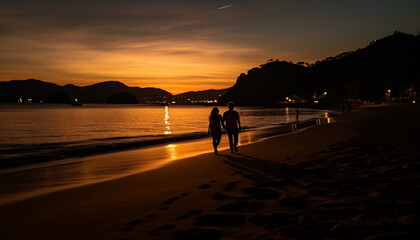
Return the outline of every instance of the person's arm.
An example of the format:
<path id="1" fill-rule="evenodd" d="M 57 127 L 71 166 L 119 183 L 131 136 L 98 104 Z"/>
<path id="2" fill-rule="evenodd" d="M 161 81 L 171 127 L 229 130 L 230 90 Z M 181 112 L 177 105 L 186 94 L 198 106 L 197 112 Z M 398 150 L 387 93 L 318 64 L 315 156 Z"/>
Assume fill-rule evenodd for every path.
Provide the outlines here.
<path id="1" fill-rule="evenodd" d="M 226 127 L 224 123 L 224 118 L 220 115 L 219 114 L 220 118 L 221 124 L 223 128 L 227 128 Z"/>
<path id="2" fill-rule="evenodd" d="M 225 120 L 225 114 L 224 114 L 221 120 L 222 126 L 225 130 L 226 129 Z"/>
<path id="3" fill-rule="evenodd" d="M 208 134 L 211 134 L 211 121 L 209 121 L 208 132 Z"/>
<path id="4" fill-rule="evenodd" d="M 239 128 L 238 131 L 241 132 L 241 125 L 240 120 L 239 113 L 237 113 L 238 117 L 237 120 Z"/>

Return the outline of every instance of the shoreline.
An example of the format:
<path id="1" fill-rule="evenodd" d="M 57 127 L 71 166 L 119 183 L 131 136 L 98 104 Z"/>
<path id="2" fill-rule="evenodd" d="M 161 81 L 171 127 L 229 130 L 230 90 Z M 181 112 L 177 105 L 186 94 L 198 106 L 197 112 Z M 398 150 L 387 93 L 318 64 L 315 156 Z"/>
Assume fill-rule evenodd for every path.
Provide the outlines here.
<path id="1" fill-rule="evenodd" d="M 285 136 L 278 136 L 259 142 L 240 147 L 238 154 L 229 154 L 227 150 L 221 151 L 219 155 L 205 154 L 173 162 L 161 168 L 109 181 L 47 194 L 0 207 L 0 230 L 7 239 L 24 239 L 29 237 L 47 239 L 198 239 L 205 236 L 210 239 L 230 238 L 265 239 L 274 237 L 291 238 L 340 238 L 414 237 L 419 223 L 417 219 L 420 183 L 418 175 L 419 163 L 415 160 L 418 155 L 418 134 L 419 107 L 414 106 L 385 106 L 367 107 L 348 115 L 341 117 L 339 121 Z M 20 231 L 23 225 L 26 231 Z"/>
<path id="2" fill-rule="evenodd" d="M 0 170 L 20 167 L 28 165 L 74 158 L 81 158 L 110 153 L 118 151 L 127 151 L 150 147 L 158 146 L 164 144 L 181 143 L 187 141 L 204 139 L 208 137 L 207 132 L 192 132 L 185 133 L 166 135 L 165 134 L 159 135 L 129 136 L 125 137 L 115 137 L 100 139 L 88 139 L 78 142 L 68 142 L 46 143 L 35 144 L 22 147 L 10 147 L 10 149 L 4 149 L 0 150 Z M 286 128 L 294 122 L 290 122 L 277 125 L 273 124 L 262 127 L 245 127 L 243 132 L 254 131 L 258 131 L 265 128 L 274 128 L 272 129 Z M 316 117 L 302 121 L 301 123 L 316 121 Z M 337 111 L 330 114 L 336 116 Z"/>

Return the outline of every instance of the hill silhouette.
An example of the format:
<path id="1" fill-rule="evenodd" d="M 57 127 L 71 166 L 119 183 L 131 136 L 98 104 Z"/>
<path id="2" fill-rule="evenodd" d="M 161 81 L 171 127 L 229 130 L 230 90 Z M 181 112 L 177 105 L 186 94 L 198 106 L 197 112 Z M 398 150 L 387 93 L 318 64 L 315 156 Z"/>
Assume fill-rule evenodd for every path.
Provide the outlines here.
<path id="1" fill-rule="evenodd" d="M 21 99 L 25 100 L 30 99 L 34 102 L 46 101 L 47 98 L 51 93 L 56 92 L 61 90 L 60 86 L 55 84 L 41 81 L 33 79 L 26 80 L 14 80 L 6 82 L 0 82 L 0 102 L 12 102 L 14 103 Z"/>
<path id="2" fill-rule="evenodd" d="M 129 93 L 125 92 L 120 92 L 110 96 L 107 100 L 106 103 L 111 104 L 137 104 L 138 102 L 136 98 L 136 97 Z"/>
<path id="3" fill-rule="evenodd" d="M 47 99 L 45 101 L 46 103 L 50 103 L 67 104 L 71 104 L 71 101 L 67 93 L 63 91 L 56 91 L 58 92 L 54 92 L 48 95 Z"/>
<path id="4" fill-rule="evenodd" d="M 172 101 L 175 101 L 176 103 L 183 104 L 194 104 L 207 103 L 211 101 L 211 103 L 212 103 L 228 91 L 228 87 L 227 89 L 223 89 L 217 90 L 213 89 L 201 91 L 191 91 L 179 94 L 173 96 Z"/>
<path id="5" fill-rule="evenodd" d="M 359 99 L 363 101 L 378 101 L 383 100 L 388 89 L 390 89 L 393 97 L 407 96 L 419 91 L 420 75 L 420 35 L 415 36 L 398 32 L 392 35 L 373 42 L 365 48 L 343 53 L 336 56 L 327 58 L 314 64 L 294 63 L 269 60 L 267 63 L 239 75 L 235 85 L 219 99 L 219 104 L 225 104 L 229 101 L 234 101 L 241 105 L 277 105 L 285 101 L 287 97 L 294 95 L 296 99 L 304 99 L 312 101 L 314 96 L 322 96 L 323 93 L 328 93 L 320 101 L 330 105 L 339 103 L 348 99 Z"/>
<path id="6" fill-rule="evenodd" d="M 95 84 L 89 86 L 81 87 L 70 84 L 64 86 L 33 79 L 26 80 L 14 80 L 6 82 L 0 82 L 0 102 L 17 102 L 20 98 L 24 101 L 30 99 L 34 102 L 47 102 L 48 96 L 56 92 L 63 92 L 67 94 L 71 100 L 77 98 L 79 102 L 86 103 L 106 103 L 107 99 L 112 95 L 121 92 L 125 92 L 134 96 L 139 103 L 147 103 L 150 101 L 161 101 L 172 98 L 172 94 L 164 90 L 156 88 L 149 88 L 129 87 L 122 83 L 115 81 L 103 82 Z"/>

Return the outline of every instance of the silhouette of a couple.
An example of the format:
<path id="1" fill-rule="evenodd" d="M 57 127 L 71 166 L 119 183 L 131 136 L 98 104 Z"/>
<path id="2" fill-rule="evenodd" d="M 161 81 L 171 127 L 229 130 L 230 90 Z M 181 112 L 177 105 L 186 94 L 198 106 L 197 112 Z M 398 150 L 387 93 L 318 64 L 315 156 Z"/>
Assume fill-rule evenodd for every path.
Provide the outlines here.
<path id="1" fill-rule="evenodd" d="M 209 119 L 209 127 L 208 131 L 211 135 L 213 140 L 213 145 L 215 154 L 219 153 L 218 152 L 217 148 L 220 143 L 221 139 L 222 131 L 221 127 L 225 128 L 227 131 L 231 153 L 238 152 L 237 143 L 238 145 L 238 133 L 241 132 L 241 127 L 239 115 L 237 111 L 233 110 L 235 106 L 233 102 L 229 102 L 228 105 L 229 110 L 224 113 L 223 117 L 219 114 L 219 110 L 216 106 L 212 110 Z"/>

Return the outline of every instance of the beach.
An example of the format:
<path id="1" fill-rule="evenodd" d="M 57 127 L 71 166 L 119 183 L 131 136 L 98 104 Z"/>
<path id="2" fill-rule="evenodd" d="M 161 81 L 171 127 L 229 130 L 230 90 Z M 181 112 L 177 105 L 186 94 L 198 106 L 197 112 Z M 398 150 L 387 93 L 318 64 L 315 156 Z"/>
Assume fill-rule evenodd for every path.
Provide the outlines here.
<path id="1" fill-rule="evenodd" d="M 300 132 L 275 137 L 259 142 L 239 147 L 239 153 L 232 154 L 227 150 L 220 151 L 219 155 L 208 153 L 176 161 L 156 169 L 108 181 L 55 192 L 0 206 L 0 239 L 305 239 L 309 238 L 394 239 L 418 239 L 420 190 L 419 138 L 420 106 L 413 104 L 365 105 L 338 118 L 334 123 L 312 127 Z M 228 141 L 224 135 L 222 141 Z"/>

